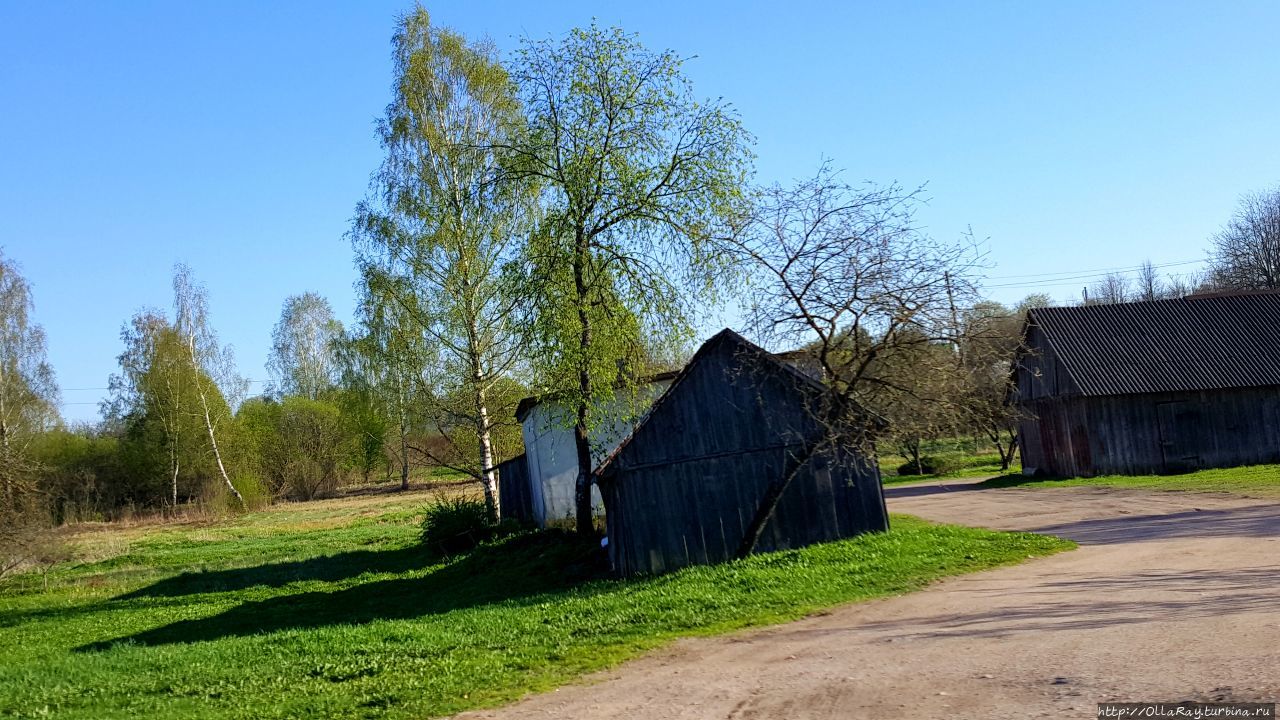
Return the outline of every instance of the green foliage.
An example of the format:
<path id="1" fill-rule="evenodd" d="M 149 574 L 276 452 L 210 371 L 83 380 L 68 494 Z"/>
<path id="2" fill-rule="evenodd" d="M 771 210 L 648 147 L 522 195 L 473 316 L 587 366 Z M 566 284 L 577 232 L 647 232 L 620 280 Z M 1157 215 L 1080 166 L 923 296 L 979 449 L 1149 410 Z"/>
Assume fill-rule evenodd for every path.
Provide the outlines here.
<path id="1" fill-rule="evenodd" d="M 79 552 L 103 559 L 55 567 L 46 593 L 37 578 L 11 580 L 0 593 L 0 714 L 65 718 L 423 718 L 512 701 L 528 692 L 546 690 L 681 638 L 794 619 L 831 605 L 911 591 L 947 575 L 970 572 L 1064 549 L 1071 544 L 1047 537 L 936 525 L 896 516 L 892 532 L 633 581 L 592 579 L 599 548 L 551 531 L 516 535 L 443 563 L 430 559 L 417 542 L 420 495 L 285 506 L 212 525 L 158 527 L 144 532 L 97 532 L 82 538 Z"/>
<path id="2" fill-rule="evenodd" d="M 535 189 L 532 183 L 502 181 L 499 157 L 522 121 L 514 87 L 491 42 L 470 40 L 433 24 L 422 7 L 401 17 L 393 40 L 394 92 L 378 130 L 386 157 L 374 181 L 374 197 L 359 205 L 353 234 L 358 263 L 365 278 L 365 326 L 376 341 L 369 346 L 397 362 L 410 350 L 408 371 L 398 377 L 397 402 L 402 428 L 406 423 L 409 405 L 416 405 L 431 431 L 452 442 L 449 457 L 433 461 L 474 470 L 491 502 L 496 494 L 493 466 L 494 429 L 507 424 L 511 408 L 493 402 L 501 384 L 517 368 L 519 315 L 524 305 L 505 268 L 519 256 L 518 244 L 528 233 Z"/>
<path id="3" fill-rule="evenodd" d="M 517 532 L 521 526 L 513 522 L 493 523 L 485 502 L 481 499 L 462 496 L 443 499 L 427 507 L 421 525 L 421 542 L 429 552 L 450 555 L 471 550 L 482 543 Z"/>
<path id="4" fill-rule="evenodd" d="M 59 394 L 52 367 L 47 363 L 45 334 L 42 327 L 29 319 L 34 307 L 31 288 L 15 263 L 0 252 L 0 429 L 3 433 L 5 454 L 22 451 L 32 435 L 50 427 L 58 420 L 58 407 Z M 8 495 L 10 491 L 0 467 L 0 488 Z"/>
<path id="5" fill-rule="evenodd" d="M 539 391 L 556 395 L 575 412 L 567 414 L 581 436 L 613 418 L 600 417 L 620 377 L 626 381 L 649 343 L 677 345 L 687 336 L 702 302 L 712 297 L 724 270 L 723 255 L 713 251 L 712 240 L 743 216 L 744 185 L 750 169 L 750 137 L 726 102 L 698 100 L 675 52 L 652 52 L 620 29 L 590 25 L 558 39 L 526 40 L 512 66 L 527 122 L 504 157 L 508 177 L 536 183 L 543 190 L 540 222 L 524 250 L 525 293 L 533 300 L 528 351 Z M 585 533 L 590 527 L 589 494 L 583 484 L 590 470 L 589 448 L 578 447 L 577 525 Z"/>
<path id="6" fill-rule="evenodd" d="M 363 481 L 369 482 L 371 474 L 386 463 L 386 445 L 391 423 L 373 387 L 363 383 L 353 383 L 334 392 L 332 396 L 339 408 L 348 433 L 353 439 L 350 466 L 360 473 Z"/>
<path id="7" fill-rule="evenodd" d="M 328 402 L 294 395 L 278 403 L 260 399 L 244 403 L 237 416 L 237 423 L 246 446 L 256 456 L 256 467 L 261 479 L 273 494 L 308 500 L 334 494 L 344 478 L 358 440 L 337 406 Z"/>
<path id="8" fill-rule="evenodd" d="M 110 517 L 112 509 L 131 501 L 138 495 L 130 489 L 131 479 L 138 477 L 127 471 L 121 452 L 120 438 L 82 431 L 76 432 L 58 427 L 35 438 L 31 446 L 31 457 L 40 466 L 41 489 L 47 496 L 51 519 L 55 524 L 100 520 Z"/>
<path id="9" fill-rule="evenodd" d="M 964 459 L 956 455 L 921 455 L 918 466 L 914 460 L 907 462 L 897 468 L 897 475 L 939 475 L 951 473 L 964 466 Z"/>

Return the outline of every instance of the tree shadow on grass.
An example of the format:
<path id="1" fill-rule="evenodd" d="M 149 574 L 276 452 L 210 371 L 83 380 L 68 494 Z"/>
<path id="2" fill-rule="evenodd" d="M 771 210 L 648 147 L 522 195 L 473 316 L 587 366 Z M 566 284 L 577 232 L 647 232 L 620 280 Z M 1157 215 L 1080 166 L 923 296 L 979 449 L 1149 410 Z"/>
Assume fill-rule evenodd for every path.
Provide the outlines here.
<path id="1" fill-rule="evenodd" d="M 118 596 L 117 601 L 141 598 L 174 597 L 206 593 L 239 591 L 255 587 L 281 587 L 294 582 L 309 581 L 337 582 L 367 573 L 402 573 L 420 569 L 439 562 L 439 558 L 432 556 L 420 546 L 416 545 L 394 550 L 359 550 L 293 561 L 272 563 L 249 567 L 218 570 L 186 572 L 162 580 L 134 591 Z"/>
<path id="2" fill-rule="evenodd" d="M 564 589 L 607 576 L 598 545 L 556 530 L 522 534 L 478 549 L 432 571 L 410 577 L 379 580 L 330 591 L 313 591 L 286 595 L 245 603 L 211 617 L 180 621 L 124 637 L 87 644 L 75 649 L 79 652 L 102 651 L 120 643 L 155 645 L 199 642 L 292 629 L 308 629 L 336 625 L 357 625 L 379 620 L 407 619 L 538 595 Z M 409 564 L 410 551 L 416 549 L 421 560 L 422 549 L 412 548 L 401 551 L 389 551 L 383 569 Z M 355 558 L 336 561 L 331 577 L 350 577 L 346 562 Z M 244 583 L 263 578 L 251 573 L 224 577 L 225 582 Z M 255 569 L 274 579 L 280 572 L 269 565 Z M 312 579 L 319 579 L 320 570 L 310 569 Z M 179 585 L 165 591 L 177 591 Z"/>

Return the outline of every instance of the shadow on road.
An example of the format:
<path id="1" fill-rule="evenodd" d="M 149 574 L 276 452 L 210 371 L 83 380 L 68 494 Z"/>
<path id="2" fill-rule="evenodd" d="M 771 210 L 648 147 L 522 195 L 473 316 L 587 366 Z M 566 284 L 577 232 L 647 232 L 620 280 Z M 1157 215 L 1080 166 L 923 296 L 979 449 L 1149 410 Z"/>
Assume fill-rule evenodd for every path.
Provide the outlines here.
<path id="1" fill-rule="evenodd" d="M 1164 514 L 1126 515 L 1033 527 L 1034 531 L 1068 538 L 1083 544 L 1111 544 L 1175 538 L 1260 537 L 1280 537 L 1280 505 L 1271 504 L 1238 508 L 1206 510 L 1194 510 Z"/>

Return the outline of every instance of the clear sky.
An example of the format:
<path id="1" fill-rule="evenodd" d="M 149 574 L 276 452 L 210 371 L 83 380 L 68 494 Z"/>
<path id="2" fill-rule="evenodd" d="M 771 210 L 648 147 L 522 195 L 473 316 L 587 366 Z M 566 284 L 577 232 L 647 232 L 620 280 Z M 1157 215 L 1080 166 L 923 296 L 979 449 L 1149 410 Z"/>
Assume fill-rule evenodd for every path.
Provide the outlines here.
<path id="1" fill-rule="evenodd" d="M 826 157 L 855 179 L 928 185 L 930 203 L 920 218 L 936 236 L 957 237 L 968 225 L 990 244 L 990 295 L 1009 302 L 1037 289 L 1068 299 L 1099 269 L 1201 260 L 1208 237 L 1228 218 L 1241 194 L 1280 183 L 1280 55 L 1275 42 L 1280 2 L 754 3 L 750 2 L 508 3 L 457 0 L 426 5 L 436 21 L 471 35 L 487 35 L 508 51 L 523 37 L 554 36 L 594 18 L 638 33 L 647 46 L 681 52 L 698 93 L 731 101 L 756 137 L 759 179 L 786 181 L 809 173 Z M 0 243 L 30 279 L 70 419 L 93 419 L 120 346 L 120 324 L 142 306 L 168 307 L 171 266 L 186 261 L 210 288 L 212 320 L 248 377 L 263 381 L 270 332 L 285 297 L 312 289 L 329 297 L 346 322 L 354 300 L 352 250 L 343 235 L 380 157 L 372 123 L 390 96 L 389 38 L 403 2 L 0 2 Z"/>

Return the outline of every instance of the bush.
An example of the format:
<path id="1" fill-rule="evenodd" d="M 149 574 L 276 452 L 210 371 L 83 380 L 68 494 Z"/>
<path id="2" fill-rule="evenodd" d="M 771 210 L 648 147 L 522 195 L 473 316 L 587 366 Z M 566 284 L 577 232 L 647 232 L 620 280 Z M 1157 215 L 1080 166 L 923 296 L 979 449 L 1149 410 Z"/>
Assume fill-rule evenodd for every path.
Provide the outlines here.
<path id="1" fill-rule="evenodd" d="M 949 454 L 945 455 L 927 455 L 921 456 L 918 467 L 915 461 L 909 461 L 898 467 L 897 474 L 901 476 L 922 475 L 933 475 L 950 473 L 962 469 L 966 464 L 963 456 L 958 454 Z"/>
<path id="2" fill-rule="evenodd" d="M 268 407 L 241 422 L 260 456 L 261 467 L 274 492 L 303 501 L 335 494 L 345 473 L 344 463 L 350 457 L 352 440 L 337 408 L 331 404 L 302 397 L 290 397 L 273 407 Z"/>
<path id="3" fill-rule="evenodd" d="M 465 552 L 489 540 L 518 533 L 522 529 L 519 523 L 510 520 L 494 523 L 490 521 L 484 501 L 474 497 L 456 497 L 449 499 L 443 499 L 427 508 L 421 526 L 421 541 L 430 551 L 448 555 Z"/>

